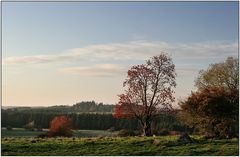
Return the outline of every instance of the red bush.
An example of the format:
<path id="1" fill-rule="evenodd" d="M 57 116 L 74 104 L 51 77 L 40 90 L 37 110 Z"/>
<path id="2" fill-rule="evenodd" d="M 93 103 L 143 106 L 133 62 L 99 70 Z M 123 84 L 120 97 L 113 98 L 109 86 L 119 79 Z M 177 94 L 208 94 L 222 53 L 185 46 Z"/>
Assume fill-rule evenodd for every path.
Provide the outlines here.
<path id="1" fill-rule="evenodd" d="M 50 123 L 50 126 L 48 134 L 49 137 L 62 136 L 67 137 L 71 137 L 73 132 L 72 129 L 72 120 L 69 118 L 65 116 L 59 116 L 55 117 Z"/>

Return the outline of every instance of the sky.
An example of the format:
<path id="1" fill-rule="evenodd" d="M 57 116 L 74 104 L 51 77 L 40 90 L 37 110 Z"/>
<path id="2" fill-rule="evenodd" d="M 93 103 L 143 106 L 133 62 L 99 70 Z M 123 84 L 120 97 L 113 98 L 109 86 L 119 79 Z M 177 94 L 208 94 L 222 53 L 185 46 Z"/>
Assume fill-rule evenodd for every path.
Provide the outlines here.
<path id="1" fill-rule="evenodd" d="M 123 83 L 131 66 L 145 63 L 146 59 L 164 52 L 170 55 L 176 67 L 177 79 L 177 86 L 175 90 L 176 106 L 178 101 L 187 97 L 191 92 L 197 90 L 194 86 L 194 81 L 198 75 L 199 70 L 208 68 L 210 64 L 224 61 L 229 56 L 238 57 L 238 2 L 232 2 L 2 2 L 3 6 L 2 15 L 2 61 L 3 65 L 2 70 L 3 79 L 2 83 L 3 91 L 3 106 L 37 106 L 72 105 L 81 101 L 89 101 L 93 100 L 109 104 L 116 104 L 118 100 L 118 95 L 124 92 Z"/>

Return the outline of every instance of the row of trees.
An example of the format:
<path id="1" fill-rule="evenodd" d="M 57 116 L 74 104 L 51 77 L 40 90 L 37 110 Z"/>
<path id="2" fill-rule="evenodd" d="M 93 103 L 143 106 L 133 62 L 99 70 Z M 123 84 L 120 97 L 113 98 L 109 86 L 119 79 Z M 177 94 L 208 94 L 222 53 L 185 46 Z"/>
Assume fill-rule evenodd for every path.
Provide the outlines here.
<path id="1" fill-rule="evenodd" d="M 106 130 L 112 128 L 116 130 L 126 129 L 131 130 L 137 130 L 141 129 L 141 125 L 139 124 L 138 120 L 134 118 L 130 119 L 124 119 L 122 118 L 118 119 L 114 118 L 113 114 L 88 113 L 80 114 L 73 113 L 69 114 L 44 113 L 34 113 L 17 111 L 9 110 L 2 110 L 2 127 L 6 127 L 9 126 L 17 128 L 23 128 L 21 127 L 29 128 L 50 128 L 50 122 L 55 118 L 53 117 L 64 115 L 72 119 L 73 128 L 75 129 Z M 162 129 L 179 131 L 183 131 L 187 129 L 186 125 L 182 123 L 178 117 L 174 114 L 170 115 L 166 114 L 158 114 L 155 119 L 154 123 L 154 127 L 158 130 Z M 31 123 L 31 127 L 30 126 Z"/>

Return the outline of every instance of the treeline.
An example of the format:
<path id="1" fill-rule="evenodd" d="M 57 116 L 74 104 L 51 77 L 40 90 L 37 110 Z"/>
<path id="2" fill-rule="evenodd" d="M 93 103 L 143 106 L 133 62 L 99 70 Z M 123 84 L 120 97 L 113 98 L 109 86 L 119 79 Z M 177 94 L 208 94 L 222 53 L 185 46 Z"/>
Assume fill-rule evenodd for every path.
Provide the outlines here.
<path id="1" fill-rule="evenodd" d="M 113 117 L 113 114 L 107 113 L 65 113 L 65 114 L 45 112 L 40 113 L 32 112 L 26 112 L 26 110 L 15 110 L 11 109 L 11 110 L 7 109 L 7 110 L 2 109 L 2 127 L 6 127 L 21 128 L 25 127 L 27 124 L 34 121 L 34 128 L 49 128 L 49 124 L 52 119 L 56 116 L 61 115 L 65 115 L 71 118 L 73 122 L 74 129 L 105 130 L 110 129 L 119 130 L 124 129 L 135 130 L 139 130 L 141 126 L 136 119 L 117 119 Z M 180 121 L 175 114 L 159 114 L 155 120 L 154 127 L 157 131 L 162 129 L 172 131 L 172 130 L 177 131 L 185 131 L 190 129 Z"/>
<path id="2" fill-rule="evenodd" d="M 97 103 L 94 101 L 84 101 L 75 104 L 71 106 L 65 105 L 61 105 L 46 107 L 17 107 L 7 108 L 4 110 L 11 111 L 25 113 L 48 113 L 52 114 L 52 113 L 56 114 L 60 114 L 79 113 L 113 113 L 114 111 L 114 105 L 105 104 L 101 103 Z"/>

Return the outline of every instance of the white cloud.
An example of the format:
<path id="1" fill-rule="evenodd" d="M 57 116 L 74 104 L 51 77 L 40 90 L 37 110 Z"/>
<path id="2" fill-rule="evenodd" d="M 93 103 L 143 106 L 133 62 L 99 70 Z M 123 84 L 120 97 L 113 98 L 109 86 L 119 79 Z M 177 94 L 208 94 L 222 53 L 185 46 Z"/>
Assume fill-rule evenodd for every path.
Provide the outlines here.
<path id="1" fill-rule="evenodd" d="M 91 45 L 86 47 L 78 48 L 71 49 L 66 51 L 66 53 L 59 54 L 53 55 L 46 55 L 24 56 L 17 56 L 5 58 L 3 59 L 3 63 L 7 65 L 10 64 L 32 64 L 47 63 L 68 61 L 71 62 L 75 60 L 129 60 L 145 60 L 154 55 L 156 55 L 162 52 L 170 53 L 173 58 L 184 59 L 195 59 L 218 58 L 225 58 L 228 56 L 237 56 L 238 52 L 238 46 L 237 42 L 224 42 L 220 41 L 214 42 L 190 43 L 172 43 L 162 42 L 136 41 L 130 41 L 132 42 L 120 43 L 105 44 Z"/>
<path id="2" fill-rule="evenodd" d="M 127 70 L 127 67 L 121 65 L 115 64 L 99 64 L 97 65 L 90 66 L 84 67 L 86 66 L 76 67 L 71 67 L 60 69 L 59 70 L 60 72 L 74 74 L 86 76 L 92 76 L 103 77 L 116 76 L 125 74 Z"/>

